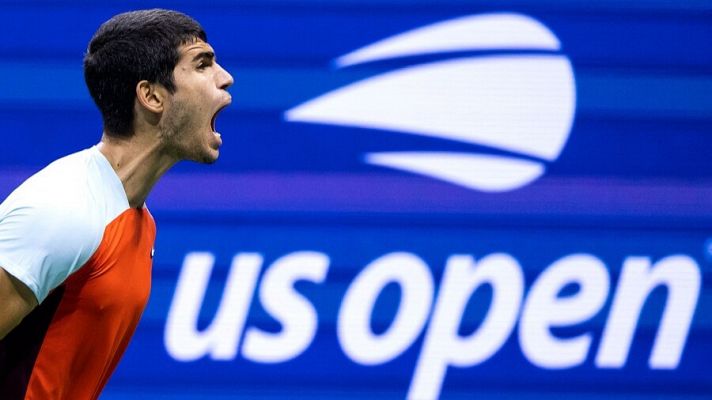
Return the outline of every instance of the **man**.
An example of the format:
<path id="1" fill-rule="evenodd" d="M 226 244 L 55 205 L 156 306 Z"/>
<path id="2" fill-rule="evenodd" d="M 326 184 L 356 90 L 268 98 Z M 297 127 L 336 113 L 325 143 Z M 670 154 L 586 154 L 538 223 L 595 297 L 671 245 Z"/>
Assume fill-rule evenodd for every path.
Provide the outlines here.
<path id="1" fill-rule="evenodd" d="M 210 163 L 218 159 L 221 137 L 215 130 L 215 115 L 232 101 L 226 90 L 234 80 L 217 62 L 202 27 L 193 19 L 178 12 L 154 9 L 119 14 L 103 24 L 91 40 L 83 63 L 86 84 L 102 115 L 104 130 L 99 145 L 57 160 L 25 182 L 0 205 L 0 399 L 97 399 L 124 351 L 148 300 L 155 224 L 144 203 L 153 185 L 169 168 L 182 159 Z"/>

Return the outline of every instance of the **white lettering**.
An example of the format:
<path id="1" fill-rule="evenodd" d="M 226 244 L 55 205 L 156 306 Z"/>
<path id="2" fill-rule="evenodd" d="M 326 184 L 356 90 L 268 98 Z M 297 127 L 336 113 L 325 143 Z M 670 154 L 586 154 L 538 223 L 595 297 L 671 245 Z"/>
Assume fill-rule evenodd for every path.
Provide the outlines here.
<path id="1" fill-rule="evenodd" d="M 472 256 L 462 255 L 453 255 L 448 260 L 431 320 L 408 394 L 409 399 L 433 399 L 438 398 L 449 365 L 461 367 L 476 365 L 486 360 L 499 350 L 509 336 L 516 322 L 524 287 L 524 280 L 521 268 L 516 260 L 507 254 L 491 254 L 476 264 Z M 459 337 L 458 330 L 468 301 L 477 288 L 484 284 L 489 284 L 493 287 L 492 304 L 479 328 L 467 338 Z"/>
<path id="2" fill-rule="evenodd" d="M 229 360 L 235 358 L 239 341 L 247 315 L 262 262 L 261 255 L 253 253 L 242 253 L 235 256 L 226 283 L 223 296 L 213 321 L 208 328 L 201 332 L 197 332 L 197 321 L 214 263 L 214 257 L 211 253 L 195 252 L 188 254 L 185 258 L 173 300 L 168 314 L 164 338 L 167 351 L 175 359 L 181 361 L 192 361 L 209 354 L 213 360 Z"/>
<path id="3" fill-rule="evenodd" d="M 391 253 L 373 261 L 359 274 L 346 293 L 342 303 L 338 318 L 337 331 L 339 342 L 346 355 L 354 361 L 363 365 L 375 365 L 390 361 L 409 347 L 422 330 L 431 307 L 433 295 L 433 280 L 428 266 L 418 257 L 409 253 Z M 370 323 L 374 305 L 378 296 L 387 284 L 396 282 L 402 289 L 401 301 L 394 320 L 386 332 L 375 336 L 370 328 Z"/>
<path id="4" fill-rule="evenodd" d="M 518 261 L 508 254 L 492 254 L 476 262 L 470 255 L 453 255 L 447 261 L 437 297 L 433 305 L 435 287 L 429 266 L 416 254 L 396 251 L 378 258 L 365 267 L 346 291 L 337 318 L 337 338 L 345 355 L 360 365 L 377 365 L 391 361 L 408 349 L 423 331 L 433 308 L 408 393 L 410 399 L 438 398 L 449 367 L 468 367 L 482 363 L 494 355 L 509 338 L 519 315 L 518 339 L 524 356 L 537 367 L 555 369 L 572 368 L 585 362 L 591 350 L 592 332 L 586 332 L 573 337 L 559 338 L 552 333 L 552 328 L 572 326 L 589 320 L 600 312 L 611 290 L 607 266 L 591 254 L 574 254 L 561 258 L 544 270 L 531 287 L 523 305 L 524 277 Z M 597 368 L 622 368 L 626 362 L 642 311 L 652 292 L 659 288 L 667 289 L 666 300 L 649 360 L 651 369 L 674 369 L 679 365 L 692 322 L 702 283 L 701 271 L 693 259 L 684 255 L 672 255 L 653 264 L 649 257 L 629 257 L 624 261 L 595 361 Z M 192 361 L 207 356 L 215 360 L 235 359 L 240 341 L 263 261 L 262 255 L 254 253 L 239 253 L 234 257 L 217 311 L 206 329 L 198 332 L 197 323 L 215 261 L 211 253 L 191 252 L 185 258 L 168 315 L 164 336 L 167 352 L 178 361 Z M 259 298 L 263 307 L 283 328 L 274 334 L 251 326 L 246 332 L 242 353 L 245 358 L 260 363 L 277 363 L 290 360 L 302 354 L 313 342 L 319 326 L 319 317 L 313 304 L 295 289 L 295 283 L 302 280 L 319 284 L 324 282 L 330 263 L 329 256 L 320 252 L 300 251 L 281 257 L 267 270 L 259 289 Z M 402 291 L 397 311 L 385 333 L 375 334 L 371 328 L 376 302 L 389 284 L 397 284 Z M 485 284 L 492 288 L 491 304 L 479 325 L 470 335 L 460 336 L 465 311 L 475 292 Z M 570 285 L 578 285 L 578 291 L 562 297 L 562 291 Z"/>
<path id="5" fill-rule="evenodd" d="M 563 339 L 552 336 L 550 328 L 557 326 L 568 326 L 588 320 L 596 314 L 604 304 L 609 292 L 609 279 L 606 267 L 600 260 L 593 256 L 584 254 L 575 254 L 560 259 L 546 269 L 536 281 L 527 296 L 520 319 L 519 330 L 519 339 L 522 350 L 528 360 L 539 367 L 552 369 L 569 368 L 582 364 L 586 359 L 592 340 L 592 335 L 588 333 L 572 338 Z M 567 285 L 573 283 L 579 284 L 579 290 L 575 294 L 565 297 L 558 297 L 562 289 Z"/>
<path id="6" fill-rule="evenodd" d="M 635 330 L 644 304 L 651 292 L 659 285 L 666 285 L 668 292 L 666 304 L 649 361 L 650 369 L 672 369 L 678 366 L 687 338 L 700 291 L 701 275 L 698 265 L 690 257 L 682 255 L 673 255 L 665 258 L 652 266 L 649 257 L 629 257 L 625 261 L 604 333 L 595 362 L 599 368 L 622 368 L 626 362 Z"/>
<path id="7" fill-rule="evenodd" d="M 304 251 L 287 255 L 274 262 L 266 272 L 260 285 L 259 296 L 261 303 L 267 312 L 281 323 L 283 329 L 278 333 L 266 332 L 254 327 L 249 328 L 246 333 L 242 350 L 242 355 L 253 361 L 265 363 L 274 363 L 287 361 L 299 355 L 311 344 L 317 329 L 318 316 L 312 304 L 294 289 L 294 283 L 299 280 L 306 280 L 316 283 L 324 282 L 330 259 L 322 253 Z"/>

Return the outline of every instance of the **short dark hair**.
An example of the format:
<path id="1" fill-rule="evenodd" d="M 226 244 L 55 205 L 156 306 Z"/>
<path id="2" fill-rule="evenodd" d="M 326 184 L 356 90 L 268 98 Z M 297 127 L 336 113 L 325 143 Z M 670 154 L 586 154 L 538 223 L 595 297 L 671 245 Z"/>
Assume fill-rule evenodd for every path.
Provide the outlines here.
<path id="1" fill-rule="evenodd" d="M 102 114 L 105 133 L 116 136 L 128 137 L 133 134 L 135 87 L 142 80 L 162 84 L 171 94 L 176 90 L 172 72 L 179 60 L 178 48 L 182 45 L 199 39 L 207 42 L 207 36 L 200 24 L 191 17 L 176 11 L 156 9 L 126 12 L 116 15 L 101 25 L 90 41 L 83 61 L 85 82 L 94 101 Z"/>

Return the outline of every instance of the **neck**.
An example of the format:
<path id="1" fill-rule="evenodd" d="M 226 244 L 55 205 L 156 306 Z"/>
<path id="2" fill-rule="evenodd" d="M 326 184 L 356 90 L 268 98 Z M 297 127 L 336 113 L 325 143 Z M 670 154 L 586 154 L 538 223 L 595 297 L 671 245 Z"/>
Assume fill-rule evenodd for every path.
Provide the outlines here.
<path id="1" fill-rule="evenodd" d="M 104 133 L 98 147 L 99 151 L 105 156 L 122 182 L 129 204 L 133 208 L 139 208 L 143 206 L 151 190 L 160 177 L 177 162 L 176 158 L 164 152 L 160 142 L 156 140 L 151 140 L 145 135 L 136 134 L 128 139 L 115 138 Z"/>

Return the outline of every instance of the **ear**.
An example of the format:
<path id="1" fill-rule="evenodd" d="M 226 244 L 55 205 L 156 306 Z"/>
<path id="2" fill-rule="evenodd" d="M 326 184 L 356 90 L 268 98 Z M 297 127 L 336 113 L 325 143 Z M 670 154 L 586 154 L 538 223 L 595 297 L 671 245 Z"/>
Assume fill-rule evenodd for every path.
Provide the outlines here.
<path id="1" fill-rule="evenodd" d="M 152 83 L 142 79 L 136 86 L 136 97 L 138 104 L 147 110 L 153 113 L 161 113 L 164 109 L 166 97 L 166 91 L 160 84 Z"/>

